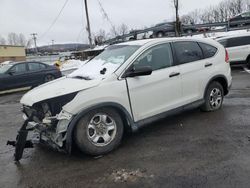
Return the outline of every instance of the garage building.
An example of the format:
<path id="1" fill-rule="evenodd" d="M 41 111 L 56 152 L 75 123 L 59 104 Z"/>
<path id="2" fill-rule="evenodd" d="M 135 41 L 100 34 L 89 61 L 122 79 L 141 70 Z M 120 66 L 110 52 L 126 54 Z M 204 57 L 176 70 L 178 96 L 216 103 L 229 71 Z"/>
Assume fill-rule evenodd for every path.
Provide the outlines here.
<path id="1" fill-rule="evenodd" d="M 26 59 L 25 47 L 23 46 L 4 45 L 0 45 L 0 63 L 4 62 L 5 61 L 25 61 Z"/>

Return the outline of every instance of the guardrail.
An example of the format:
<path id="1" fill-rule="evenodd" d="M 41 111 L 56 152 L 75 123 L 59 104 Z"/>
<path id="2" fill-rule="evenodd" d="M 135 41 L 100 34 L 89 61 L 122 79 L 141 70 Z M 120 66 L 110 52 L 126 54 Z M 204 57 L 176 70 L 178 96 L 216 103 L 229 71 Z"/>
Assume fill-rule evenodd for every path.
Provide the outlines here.
<path id="1" fill-rule="evenodd" d="M 250 29 L 250 19 L 247 20 L 233 21 L 209 23 L 201 24 L 186 25 L 181 27 L 182 33 L 181 31 L 181 36 L 185 36 L 194 35 L 205 33 L 219 32 L 232 31 L 246 29 Z M 115 38 L 104 41 L 104 44 L 111 44 L 113 43 L 127 41 L 126 39 L 128 38 L 128 40 L 134 39 L 136 40 L 138 35 L 140 34 L 144 34 L 150 32 L 160 29 L 165 26 L 160 25 L 162 26 L 157 26 L 148 28 L 141 30 L 136 30 L 124 35 L 115 37 Z M 189 28 L 195 28 L 197 31 L 198 32 L 189 33 L 185 33 L 183 32 L 183 28 L 187 29 L 187 28 L 191 27 Z M 198 30 L 202 28 L 207 28 L 210 30 L 206 31 L 198 31 Z M 211 30 L 214 27 L 224 27 L 223 29 Z M 174 32 L 166 32 L 171 36 L 175 34 Z M 232 27 L 232 25 L 236 25 L 238 27 Z M 243 26 L 246 25 L 247 23 L 247 26 Z"/>

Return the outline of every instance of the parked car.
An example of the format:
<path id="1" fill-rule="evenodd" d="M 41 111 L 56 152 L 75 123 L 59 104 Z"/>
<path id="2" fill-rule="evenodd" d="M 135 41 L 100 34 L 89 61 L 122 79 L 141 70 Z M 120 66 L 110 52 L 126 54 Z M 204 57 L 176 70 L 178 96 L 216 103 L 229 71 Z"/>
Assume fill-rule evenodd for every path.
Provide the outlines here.
<path id="1" fill-rule="evenodd" d="M 175 34 L 175 22 L 166 22 L 168 23 L 163 23 L 157 24 L 153 30 L 153 36 L 157 37 L 158 38 L 165 36 L 174 36 Z M 182 24 L 182 29 L 184 33 L 193 34 L 191 33 L 197 32 L 197 30 L 194 25 L 189 24 L 191 25 Z"/>
<path id="2" fill-rule="evenodd" d="M 161 38 L 127 42 L 110 46 L 103 52 L 76 71 L 66 77 L 41 86 L 26 93 L 20 101 L 23 106 L 24 118 L 32 124 L 38 135 L 39 142 L 48 144 L 61 151 L 71 152 L 72 143 L 76 143 L 82 152 L 92 155 L 103 155 L 118 147 L 126 130 L 136 131 L 140 127 L 178 111 L 199 106 L 204 111 L 209 112 L 219 110 L 222 106 L 224 96 L 228 94 L 232 82 L 231 71 L 224 47 L 212 39 L 187 39 L 177 38 L 165 39 Z"/>
<path id="3" fill-rule="evenodd" d="M 250 33 L 245 33 L 247 34 L 241 34 L 224 37 L 218 39 L 217 41 L 223 45 L 227 50 L 228 51 L 230 64 L 235 65 L 246 64 L 249 69 L 250 67 Z"/>
<path id="4" fill-rule="evenodd" d="M 53 80 L 57 78 L 61 77 L 61 73 L 56 67 L 47 65 L 47 64 L 42 63 L 38 62 L 20 62 L 18 63 L 12 63 L 1 66 L 0 67 L 0 91 L 27 87 L 34 87 L 46 82 Z"/>
<path id="5" fill-rule="evenodd" d="M 249 25 L 250 23 L 250 12 L 246 12 L 242 13 L 230 19 L 229 20 L 230 27 L 235 27 L 245 25 Z M 243 23 L 238 23 L 238 21 L 243 21 Z"/>

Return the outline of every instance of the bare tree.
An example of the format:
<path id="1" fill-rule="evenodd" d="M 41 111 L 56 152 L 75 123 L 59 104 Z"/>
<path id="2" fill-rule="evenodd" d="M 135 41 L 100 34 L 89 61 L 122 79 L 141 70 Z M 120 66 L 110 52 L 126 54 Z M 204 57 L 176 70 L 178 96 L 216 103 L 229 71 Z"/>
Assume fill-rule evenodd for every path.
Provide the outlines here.
<path id="1" fill-rule="evenodd" d="M 101 44 L 106 40 L 107 40 L 107 35 L 105 30 L 101 29 L 100 29 L 98 33 L 94 35 L 95 37 L 95 43 L 96 45 Z"/>
<path id="2" fill-rule="evenodd" d="M 13 33 L 9 33 L 8 36 L 8 44 L 11 45 L 19 45 L 19 38 L 17 34 L 12 32 Z"/>
<path id="3" fill-rule="evenodd" d="M 17 39 L 19 39 L 18 43 L 20 44 L 18 45 L 25 46 L 26 46 L 27 42 L 26 38 L 25 38 L 24 34 L 20 33 L 18 37 L 20 37 Z"/>
<path id="4" fill-rule="evenodd" d="M 200 11 L 196 10 L 187 14 L 182 17 L 182 21 L 184 21 L 184 23 L 191 22 L 197 23 L 199 22 L 204 23 L 219 22 L 223 22 L 228 21 L 229 18 L 241 13 L 250 9 L 250 0 L 224 0 L 217 5 L 212 7 L 209 7 L 204 10 Z"/>
<path id="5" fill-rule="evenodd" d="M 4 37 L 0 36 L 0 45 L 6 45 L 6 41 Z"/>
<path id="6" fill-rule="evenodd" d="M 123 24 L 118 27 L 118 34 L 120 35 L 124 35 L 128 33 L 129 29 L 127 25 L 123 23 Z"/>

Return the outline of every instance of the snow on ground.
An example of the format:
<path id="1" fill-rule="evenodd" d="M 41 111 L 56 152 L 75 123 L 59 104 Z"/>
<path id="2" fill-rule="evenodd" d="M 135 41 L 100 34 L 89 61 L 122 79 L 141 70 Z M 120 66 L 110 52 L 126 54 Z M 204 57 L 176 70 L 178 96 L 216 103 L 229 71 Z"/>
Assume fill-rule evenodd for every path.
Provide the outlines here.
<path id="1" fill-rule="evenodd" d="M 200 38 L 210 38 L 214 39 L 222 37 L 230 36 L 240 34 L 250 33 L 250 31 L 246 30 L 238 30 L 236 31 L 220 32 L 208 33 L 196 35 L 195 35 L 191 37 Z"/>

